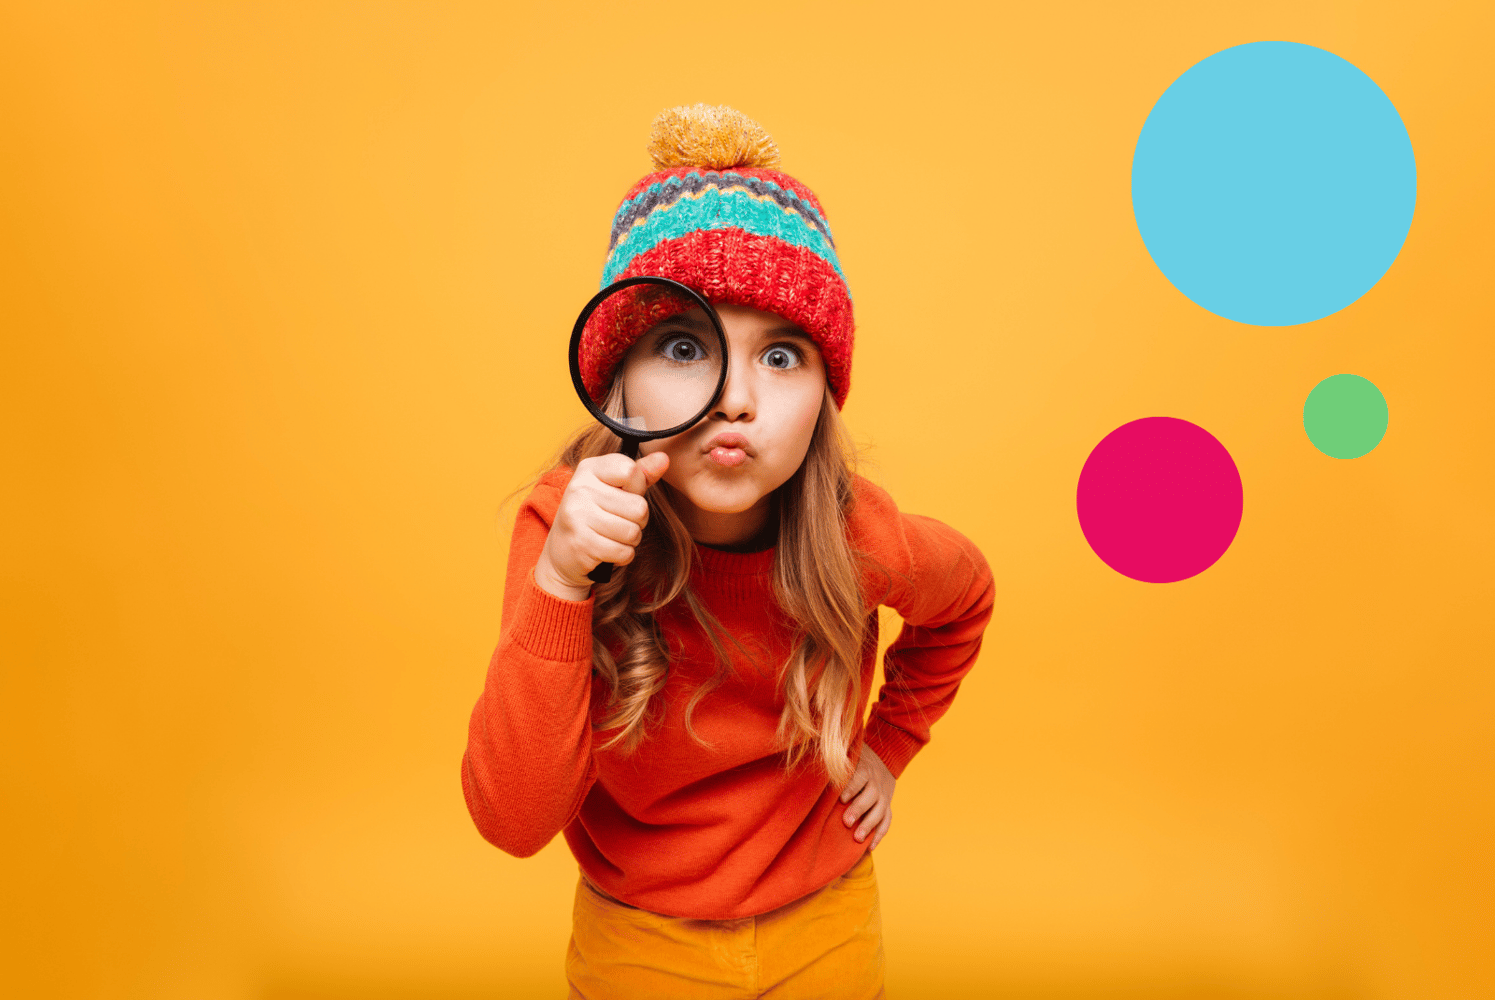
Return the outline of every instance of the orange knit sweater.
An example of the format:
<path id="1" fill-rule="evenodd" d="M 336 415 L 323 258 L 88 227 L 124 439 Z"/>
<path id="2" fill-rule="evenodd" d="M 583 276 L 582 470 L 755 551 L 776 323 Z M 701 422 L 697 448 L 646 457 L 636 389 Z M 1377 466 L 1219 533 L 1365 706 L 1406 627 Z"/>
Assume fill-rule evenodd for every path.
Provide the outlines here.
<path id="1" fill-rule="evenodd" d="M 661 610 L 656 619 L 676 655 L 663 690 L 664 720 L 631 755 L 593 748 L 615 732 L 592 734 L 593 720 L 602 718 L 607 687 L 591 670 L 591 600 L 572 603 L 536 587 L 532 574 L 571 472 L 563 467 L 542 478 L 518 513 L 510 550 L 500 638 L 471 718 L 461 777 L 467 807 L 482 837 L 513 856 L 531 857 L 562 831 L 585 875 L 609 894 L 636 907 L 674 916 L 722 920 L 760 914 L 815 891 L 847 872 L 867 849 L 841 820 L 844 807 L 823 768 L 812 764 L 788 775 L 772 740 L 785 701 L 775 677 L 791 651 L 793 634 L 782 622 L 771 589 L 772 550 L 735 554 L 699 545 L 690 587 L 753 656 L 747 659 L 729 643 L 734 673 L 695 706 L 691 725 L 714 749 L 700 747 L 683 728 L 683 709 L 696 686 L 715 672 L 714 654 L 681 600 Z M 868 633 L 862 660 L 862 718 L 874 675 L 878 604 L 894 608 L 907 624 L 884 658 L 885 681 L 868 723 L 852 740 L 854 764 L 865 740 L 897 777 L 930 737 L 930 726 L 948 710 L 961 680 L 974 664 L 993 603 L 992 575 L 980 551 L 961 534 L 933 519 L 899 512 L 887 492 L 858 476 L 848 528 L 852 543 L 890 572 L 869 572 L 863 581 Z"/>

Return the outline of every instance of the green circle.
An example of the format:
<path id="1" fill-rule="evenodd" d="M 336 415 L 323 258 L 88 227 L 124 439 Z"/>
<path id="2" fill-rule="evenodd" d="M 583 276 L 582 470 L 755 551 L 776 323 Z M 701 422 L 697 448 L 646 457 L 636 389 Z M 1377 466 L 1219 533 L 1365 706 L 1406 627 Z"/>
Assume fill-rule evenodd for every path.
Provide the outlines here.
<path id="1" fill-rule="evenodd" d="M 1372 382 L 1355 374 L 1337 374 L 1319 382 L 1308 395 L 1303 412 L 1304 428 L 1312 444 L 1324 454 L 1337 459 L 1353 459 L 1367 454 L 1379 444 L 1388 426 L 1388 406 L 1382 393 Z"/>

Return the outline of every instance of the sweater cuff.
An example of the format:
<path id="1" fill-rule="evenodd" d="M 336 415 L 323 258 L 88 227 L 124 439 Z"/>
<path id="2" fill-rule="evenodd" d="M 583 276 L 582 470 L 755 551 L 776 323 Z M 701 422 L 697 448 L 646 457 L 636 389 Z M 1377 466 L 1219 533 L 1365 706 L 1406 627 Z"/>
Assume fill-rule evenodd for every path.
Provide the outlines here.
<path id="1" fill-rule="evenodd" d="M 884 721 L 874 713 L 866 725 L 863 735 L 863 741 L 883 762 L 895 779 L 900 777 L 915 754 L 922 748 L 922 744 L 904 731 Z"/>
<path id="2" fill-rule="evenodd" d="M 515 613 L 514 641 L 532 655 L 548 661 L 567 662 L 592 659 L 592 614 L 594 601 L 591 597 L 581 602 L 566 600 L 555 596 L 540 588 L 529 574 L 525 574 Z"/>

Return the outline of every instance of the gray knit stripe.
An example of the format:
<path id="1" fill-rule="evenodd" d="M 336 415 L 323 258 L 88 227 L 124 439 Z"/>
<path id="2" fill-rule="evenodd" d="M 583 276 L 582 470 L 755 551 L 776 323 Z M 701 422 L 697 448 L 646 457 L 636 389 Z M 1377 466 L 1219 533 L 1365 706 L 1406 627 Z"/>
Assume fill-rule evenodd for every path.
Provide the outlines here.
<path id="1" fill-rule="evenodd" d="M 821 233 L 834 248 L 834 243 L 829 227 L 812 206 L 806 203 L 793 192 L 756 177 L 749 177 L 731 172 L 706 171 L 667 179 L 657 191 L 651 188 L 637 196 L 628 207 L 615 218 L 611 231 L 609 252 L 636 222 L 661 206 L 673 204 L 686 194 L 695 195 L 712 186 L 719 188 L 744 187 L 756 196 L 770 198 L 780 206 L 795 212 Z"/>

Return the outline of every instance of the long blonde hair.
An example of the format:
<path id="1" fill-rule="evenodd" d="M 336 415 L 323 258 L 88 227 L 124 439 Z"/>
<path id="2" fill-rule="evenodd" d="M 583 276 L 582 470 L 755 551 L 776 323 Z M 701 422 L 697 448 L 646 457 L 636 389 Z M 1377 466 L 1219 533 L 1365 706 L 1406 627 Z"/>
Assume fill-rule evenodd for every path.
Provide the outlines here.
<path id="1" fill-rule="evenodd" d="M 851 777 L 848 752 L 861 698 L 861 663 L 865 644 L 874 641 L 860 580 L 865 557 L 854 549 L 845 530 L 852 503 L 856 456 L 830 390 L 826 390 L 808 451 L 798 470 L 774 494 L 779 530 L 773 565 L 773 592 L 779 606 L 797 628 L 791 654 L 778 673 L 786 702 L 775 736 L 790 771 L 806 761 L 812 749 L 838 787 Z M 694 692 L 685 711 L 685 728 L 694 741 L 709 748 L 690 723 L 693 709 L 732 669 L 723 637 L 746 654 L 690 589 L 689 580 L 695 549 L 693 540 L 672 506 L 662 480 L 646 493 L 651 515 L 632 562 L 616 569 L 608 583 L 593 586 L 593 669 L 609 685 L 608 710 L 594 730 L 622 729 L 598 749 L 621 743 L 622 753 L 632 753 L 658 721 L 671 655 L 655 622 L 655 612 L 676 599 L 684 600 L 716 653 L 717 672 Z M 574 469 L 581 460 L 619 450 L 620 438 L 594 423 L 573 436 L 562 448 L 555 463 Z"/>

